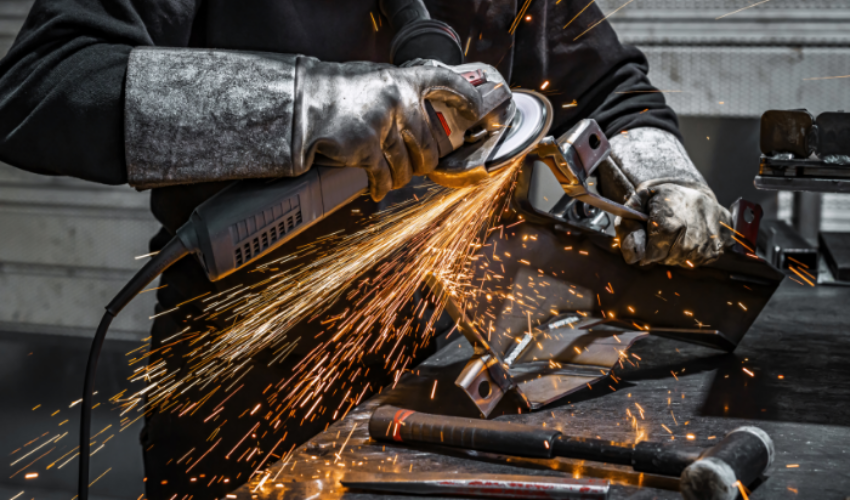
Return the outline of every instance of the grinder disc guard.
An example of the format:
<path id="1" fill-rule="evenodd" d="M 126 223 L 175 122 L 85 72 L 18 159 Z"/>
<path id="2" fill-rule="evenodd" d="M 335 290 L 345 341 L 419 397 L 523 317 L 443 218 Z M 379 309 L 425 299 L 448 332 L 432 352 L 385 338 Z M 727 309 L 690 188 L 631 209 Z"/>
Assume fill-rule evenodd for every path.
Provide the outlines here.
<path id="1" fill-rule="evenodd" d="M 553 115 L 552 106 L 546 97 L 534 91 L 520 90 L 514 90 L 512 99 L 516 108 L 515 116 L 507 126 L 508 130 L 492 152 L 486 163 L 487 170 L 492 173 L 504 167 L 516 158 L 528 154 L 548 132 L 552 122 Z"/>
<path id="2" fill-rule="evenodd" d="M 552 107 L 546 97 L 533 91 L 515 89 L 512 93 L 511 104 L 513 117 L 508 120 L 503 131 L 493 134 L 483 140 L 463 145 L 452 153 L 441 159 L 436 169 L 427 176 L 438 185 L 454 188 L 462 188 L 480 182 L 533 150 L 548 132 L 552 122 Z"/>

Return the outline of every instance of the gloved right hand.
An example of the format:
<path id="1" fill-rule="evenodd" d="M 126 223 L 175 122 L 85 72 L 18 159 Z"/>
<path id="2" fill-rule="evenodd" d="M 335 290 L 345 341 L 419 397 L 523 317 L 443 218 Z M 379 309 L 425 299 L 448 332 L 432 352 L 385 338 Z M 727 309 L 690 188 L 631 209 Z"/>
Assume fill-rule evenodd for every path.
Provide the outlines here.
<path id="1" fill-rule="evenodd" d="M 455 108 L 467 119 L 477 120 L 482 106 L 481 98 L 475 87 L 450 69 L 424 65 L 401 68 L 392 65 L 367 62 L 329 63 L 310 58 L 300 58 L 297 69 L 293 140 L 293 150 L 302 152 L 295 162 L 307 167 L 314 163 L 364 168 L 368 174 L 371 197 L 378 202 L 391 190 L 406 185 L 413 175 L 426 175 L 435 168 L 439 159 L 438 147 L 432 133 L 424 106 L 423 99 L 439 100 Z"/>

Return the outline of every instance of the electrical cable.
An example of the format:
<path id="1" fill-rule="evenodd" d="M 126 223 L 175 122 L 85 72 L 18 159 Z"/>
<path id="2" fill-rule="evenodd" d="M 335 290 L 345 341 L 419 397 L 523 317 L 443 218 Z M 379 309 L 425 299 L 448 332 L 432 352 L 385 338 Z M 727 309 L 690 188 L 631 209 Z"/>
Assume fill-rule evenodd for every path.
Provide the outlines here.
<path id="1" fill-rule="evenodd" d="M 107 306 L 92 342 L 84 379 L 84 387 L 81 405 L 80 436 L 80 457 L 77 500 L 88 500 L 90 453 L 91 416 L 97 365 L 107 331 L 112 321 L 125 306 L 140 292 L 162 273 L 167 268 L 190 253 L 178 237 L 174 237 L 130 280 Z"/>

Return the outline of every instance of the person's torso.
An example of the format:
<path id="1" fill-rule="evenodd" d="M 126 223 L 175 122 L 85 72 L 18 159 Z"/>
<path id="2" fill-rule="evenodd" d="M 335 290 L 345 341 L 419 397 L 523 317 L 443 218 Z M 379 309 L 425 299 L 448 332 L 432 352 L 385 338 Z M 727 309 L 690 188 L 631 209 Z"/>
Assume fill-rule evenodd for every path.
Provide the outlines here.
<path id="1" fill-rule="evenodd" d="M 236 2 L 225 0 L 208 0 L 201 13 L 204 31 L 204 42 L 206 47 L 305 54 L 327 61 L 341 62 L 359 60 L 388 62 L 390 43 L 394 34 L 386 19 L 380 14 L 379 0 L 291 0 L 287 1 L 247 0 Z M 456 30 L 467 47 L 467 58 L 496 65 L 502 60 L 511 43 L 511 37 L 508 32 L 516 12 L 516 0 L 425 0 L 432 18 L 446 22 Z"/>

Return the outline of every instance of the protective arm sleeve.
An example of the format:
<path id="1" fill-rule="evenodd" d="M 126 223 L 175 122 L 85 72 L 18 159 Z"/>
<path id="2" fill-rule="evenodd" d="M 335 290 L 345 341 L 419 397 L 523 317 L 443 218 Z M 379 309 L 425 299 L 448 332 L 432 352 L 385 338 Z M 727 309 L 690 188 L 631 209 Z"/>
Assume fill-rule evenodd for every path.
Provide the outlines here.
<path id="1" fill-rule="evenodd" d="M 683 145 L 677 137 L 664 130 L 648 127 L 640 127 L 615 135 L 609 139 L 612 150 L 610 158 L 603 163 L 603 183 L 606 194 L 619 201 L 625 201 L 638 190 L 665 183 L 673 183 L 702 191 L 714 198 L 713 193 L 700 173 L 690 159 Z"/>
<path id="2" fill-rule="evenodd" d="M 128 182 L 139 189 L 176 184 L 246 178 L 300 175 L 306 168 L 291 149 L 296 71 L 300 56 L 200 49 L 137 48 L 130 53 L 126 82 L 125 113 L 125 140 Z"/>

